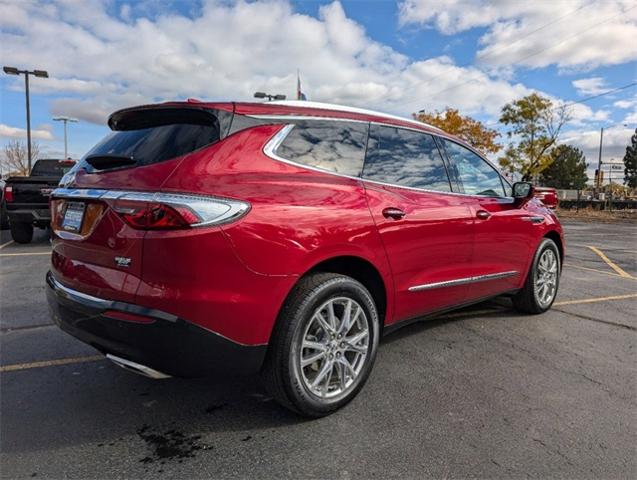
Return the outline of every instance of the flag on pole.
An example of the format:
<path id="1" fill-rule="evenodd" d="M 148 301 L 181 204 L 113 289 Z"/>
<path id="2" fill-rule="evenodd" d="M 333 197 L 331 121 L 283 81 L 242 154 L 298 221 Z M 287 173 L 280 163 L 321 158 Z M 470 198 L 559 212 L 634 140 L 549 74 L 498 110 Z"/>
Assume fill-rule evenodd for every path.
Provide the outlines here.
<path id="1" fill-rule="evenodd" d="M 307 99 L 306 95 L 302 92 L 301 86 L 300 73 L 300 72 L 297 68 L 297 100 L 307 100 Z"/>

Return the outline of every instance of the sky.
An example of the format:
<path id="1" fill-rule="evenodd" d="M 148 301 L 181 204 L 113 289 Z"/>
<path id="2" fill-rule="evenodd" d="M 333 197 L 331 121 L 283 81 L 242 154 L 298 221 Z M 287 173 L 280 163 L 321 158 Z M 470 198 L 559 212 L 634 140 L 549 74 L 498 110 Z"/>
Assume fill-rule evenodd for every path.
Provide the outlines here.
<path id="1" fill-rule="evenodd" d="M 592 169 L 596 167 L 601 127 L 605 128 L 603 160 L 620 162 L 637 123 L 637 85 L 603 95 L 637 81 L 637 3 L 633 0 L 424 0 L 296 1 L 276 0 L 240 1 L 218 0 L 0 0 L 0 64 L 21 68 L 48 70 L 50 79 L 31 79 L 31 120 L 33 137 L 49 157 L 62 157 L 64 150 L 63 126 L 51 119 L 62 114 L 80 119 L 69 127 L 69 155 L 78 159 L 108 132 L 106 123 L 109 113 L 123 107 L 158 101 L 187 99 L 251 101 L 255 90 L 295 97 L 297 69 L 301 72 L 302 87 L 309 100 L 358 106 L 406 116 L 423 109 L 428 111 L 452 107 L 506 133 L 497 121 L 503 104 L 535 91 L 557 102 L 571 104 L 572 117 L 562 133 L 561 141 L 582 148 Z M 26 138 L 24 78 L 0 74 L 0 146 L 13 138 Z"/>

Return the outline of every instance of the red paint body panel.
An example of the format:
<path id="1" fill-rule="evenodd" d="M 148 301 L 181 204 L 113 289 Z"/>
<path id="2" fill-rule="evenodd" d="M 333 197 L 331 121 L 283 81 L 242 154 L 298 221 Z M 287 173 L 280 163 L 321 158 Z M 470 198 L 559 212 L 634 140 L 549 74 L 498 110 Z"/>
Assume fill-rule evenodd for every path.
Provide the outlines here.
<path id="1" fill-rule="evenodd" d="M 410 319 L 429 311 L 436 310 L 467 301 L 466 286 L 460 286 L 414 292 L 408 291 L 410 287 L 464 277 L 471 268 L 473 242 L 473 218 L 464 198 L 456 195 L 420 191 L 365 182 L 370 210 L 382 239 L 391 267 L 394 286 L 396 306 L 393 318 L 387 319 L 386 323 Z M 386 208 L 398 208 L 405 212 L 405 217 L 397 220 L 383 217 L 382 211 Z"/>
<path id="2" fill-rule="evenodd" d="M 79 171 L 72 187 L 204 195 L 238 200 L 250 203 L 250 211 L 238 220 L 218 226 L 168 231 L 145 231 L 129 228 L 111 208 L 107 208 L 89 237 L 81 240 L 53 238 L 53 274 L 62 285 L 96 297 L 126 302 L 171 314 L 243 345 L 267 344 L 282 304 L 299 278 L 319 263 L 338 257 L 355 257 L 369 263 L 381 275 L 387 294 L 385 324 L 390 324 L 521 287 L 537 245 L 548 232 L 555 231 L 564 239 L 556 217 L 538 201 L 532 200 L 521 206 L 508 200 L 403 188 L 318 171 L 268 157 L 262 148 L 282 127 L 278 125 L 261 125 L 234 133 L 217 143 L 179 158 L 137 168 L 89 174 Z M 190 103 L 194 105 L 253 115 L 309 115 L 387 123 L 442 135 L 438 130 L 379 115 L 268 104 Z M 412 291 L 410 287 L 513 270 L 519 274 L 503 279 L 460 286 Z M 389 207 L 401 208 L 407 215 L 400 220 L 383 217 L 383 210 Z M 117 256 L 132 258 L 129 267 L 119 267 L 112 261 Z M 477 218 L 480 209 L 489 213 L 488 219 Z M 542 223 L 532 223 L 528 217 L 542 217 Z"/>

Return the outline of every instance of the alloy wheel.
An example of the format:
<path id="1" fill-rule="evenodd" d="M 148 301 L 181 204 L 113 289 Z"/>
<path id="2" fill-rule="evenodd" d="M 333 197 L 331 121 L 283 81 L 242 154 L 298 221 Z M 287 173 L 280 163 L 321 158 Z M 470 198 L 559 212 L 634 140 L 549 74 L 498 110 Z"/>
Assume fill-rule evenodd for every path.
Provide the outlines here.
<path id="1" fill-rule="evenodd" d="M 548 247 L 541 255 L 538 262 L 534 287 L 535 296 L 539 304 L 544 308 L 551 304 L 556 294 L 558 277 L 558 261 L 555 252 Z"/>
<path id="2" fill-rule="evenodd" d="M 314 311 L 301 339 L 298 357 L 303 381 L 308 391 L 321 399 L 332 399 L 346 395 L 353 387 L 364 366 L 370 347 L 370 333 L 367 317 L 361 305 L 353 299 L 345 297 L 337 297 L 326 301 Z"/>

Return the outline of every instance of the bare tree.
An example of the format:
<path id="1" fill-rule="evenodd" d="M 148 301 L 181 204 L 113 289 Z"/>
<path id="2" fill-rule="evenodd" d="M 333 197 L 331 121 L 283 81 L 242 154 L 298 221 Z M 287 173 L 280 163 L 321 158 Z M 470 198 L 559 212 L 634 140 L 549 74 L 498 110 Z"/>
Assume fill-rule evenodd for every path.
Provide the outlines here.
<path id="1" fill-rule="evenodd" d="M 3 158 L 0 160 L 2 164 L 2 174 L 19 175 L 28 175 L 28 151 L 26 142 L 15 139 L 8 141 L 3 148 Z M 40 150 L 38 142 L 32 141 L 31 145 L 32 157 L 32 165 L 39 156 Z"/>

